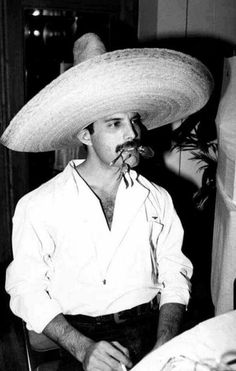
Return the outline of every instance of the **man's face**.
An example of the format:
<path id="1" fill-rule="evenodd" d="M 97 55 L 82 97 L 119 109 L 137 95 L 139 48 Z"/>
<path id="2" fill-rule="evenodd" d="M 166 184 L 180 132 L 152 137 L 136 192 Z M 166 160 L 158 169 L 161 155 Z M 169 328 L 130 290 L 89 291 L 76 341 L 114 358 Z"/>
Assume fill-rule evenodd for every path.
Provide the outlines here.
<path id="1" fill-rule="evenodd" d="M 110 166 L 111 162 L 119 156 L 119 158 L 114 162 L 113 166 L 120 167 L 124 161 L 131 167 L 137 166 L 139 162 L 139 153 L 135 147 L 133 146 L 128 147 L 128 150 L 121 148 L 125 143 L 129 143 L 134 140 L 139 140 L 141 135 L 141 125 L 140 116 L 134 112 L 130 112 L 128 113 L 119 113 L 97 120 L 93 125 L 94 131 L 91 135 L 91 148 L 92 155 L 96 156 L 102 163 Z"/>

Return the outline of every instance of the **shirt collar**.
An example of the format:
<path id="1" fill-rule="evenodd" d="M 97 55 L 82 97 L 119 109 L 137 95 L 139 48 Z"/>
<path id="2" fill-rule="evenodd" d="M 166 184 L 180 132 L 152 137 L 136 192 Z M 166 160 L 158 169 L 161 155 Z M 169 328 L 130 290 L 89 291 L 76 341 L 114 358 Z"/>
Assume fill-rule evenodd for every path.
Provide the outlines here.
<path id="1" fill-rule="evenodd" d="M 76 170 L 76 167 L 83 163 L 86 160 L 84 159 L 75 159 L 70 161 L 64 170 L 64 172 L 67 172 L 68 170 L 73 173 L 77 173 L 76 174 L 75 176 L 78 181 L 78 178 L 84 183 L 86 184 L 83 179 Z M 130 169 L 132 170 L 130 170 L 124 174 L 124 179 L 123 177 L 121 183 L 125 183 L 127 189 L 127 186 L 130 187 L 137 181 L 138 177 L 138 173 L 134 170 Z"/>

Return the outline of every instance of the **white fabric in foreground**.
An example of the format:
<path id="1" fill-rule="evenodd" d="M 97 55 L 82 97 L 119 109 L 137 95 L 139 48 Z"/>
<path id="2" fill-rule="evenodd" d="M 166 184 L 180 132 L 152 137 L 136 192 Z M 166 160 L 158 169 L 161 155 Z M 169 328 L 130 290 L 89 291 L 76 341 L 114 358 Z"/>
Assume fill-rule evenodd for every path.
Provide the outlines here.
<path id="1" fill-rule="evenodd" d="M 150 353 L 133 368 L 132 371 L 165 371 L 169 370 L 182 371 L 206 371 L 210 370 L 208 367 L 197 364 L 191 361 L 210 363 L 212 365 L 217 365 L 219 361 L 226 363 L 236 358 L 236 329 L 235 325 L 236 321 L 236 311 L 232 311 L 225 314 L 210 319 L 201 323 L 189 330 L 176 337 L 159 348 Z M 236 363 L 226 370 L 236 370 Z M 176 358 L 174 362 L 169 362 L 167 367 L 166 363 L 172 358 Z M 218 370 L 216 367 L 214 370 Z"/>

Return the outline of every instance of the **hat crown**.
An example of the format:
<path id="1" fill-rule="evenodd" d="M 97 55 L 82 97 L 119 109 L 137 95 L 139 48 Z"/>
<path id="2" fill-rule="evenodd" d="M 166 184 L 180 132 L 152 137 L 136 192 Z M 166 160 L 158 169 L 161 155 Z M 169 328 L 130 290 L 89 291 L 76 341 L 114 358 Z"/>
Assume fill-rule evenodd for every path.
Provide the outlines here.
<path id="1" fill-rule="evenodd" d="M 76 65 L 80 63 L 89 59 L 105 53 L 106 51 L 105 45 L 104 45 L 99 36 L 93 33 L 87 33 L 85 34 L 75 41 L 73 49 L 74 61 L 74 65 Z"/>

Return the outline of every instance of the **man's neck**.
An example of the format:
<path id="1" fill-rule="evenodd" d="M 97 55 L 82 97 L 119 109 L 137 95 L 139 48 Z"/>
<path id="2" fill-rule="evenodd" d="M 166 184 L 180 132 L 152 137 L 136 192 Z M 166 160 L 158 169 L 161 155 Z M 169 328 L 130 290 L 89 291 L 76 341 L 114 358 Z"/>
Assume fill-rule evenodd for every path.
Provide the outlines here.
<path id="1" fill-rule="evenodd" d="M 121 180 L 120 169 L 116 167 L 102 166 L 98 166 L 86 160 L 83 163 L 77 166 L 77 169 L 79 173 L 86 182 L 93 190 L 98 195 L 102 193 L 107 195 L 111 194 L 111 195 L 115 196 L 119 186 Z"/>

